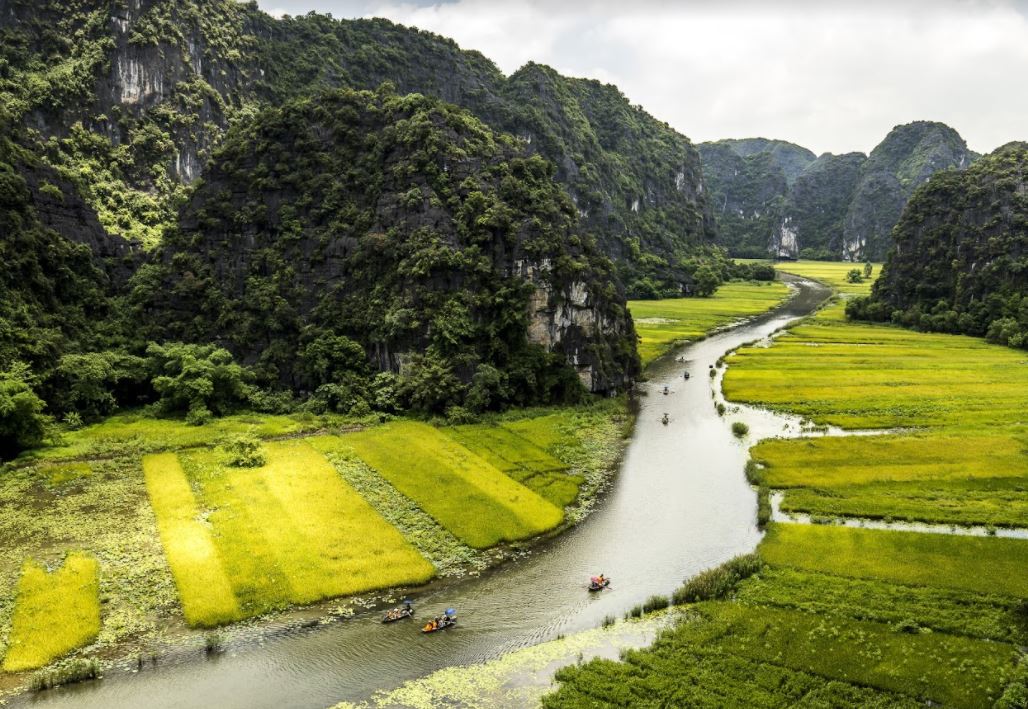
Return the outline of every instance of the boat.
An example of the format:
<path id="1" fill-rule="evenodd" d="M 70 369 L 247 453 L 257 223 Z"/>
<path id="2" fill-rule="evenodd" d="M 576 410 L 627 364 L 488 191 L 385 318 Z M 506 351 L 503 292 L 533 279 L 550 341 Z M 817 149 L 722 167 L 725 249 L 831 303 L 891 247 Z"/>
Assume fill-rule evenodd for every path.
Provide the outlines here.
<path id="1" fill-rule="evenodd" d="M 600 575 L 591 577 L 588 589 L 591 592 L 598 592 L 610 587 L 610 578 Z"/>
<path id="2" fill-rule="evenodd" d="M 669 393 L 669 389 L 666 385 L 663 389 L 663 393 L 664 395 L 668 395 Z"/>
<path id="3" fill-rule="evenodd" d="M 392 609 L 386 612 L 382 620 L 383 623 L 389 623 L 414 617 L 414 608 L 410 601 L 405 600 L 402 605 Z"/>
<path id="4" fill-rule="evenodd" d="M 687 380 L 690 378 L 690 373 L 687 371 L 686 370 L 683 374 L 684 379 Z"/>
<path id="5" fill-rule="evenodd" d="M 457 618 L 455 609 L 448 608 L 442 616 L 437 617 L 428 622 L 422 629 L 422 633 L 430 633 L 446 629 L 456 625 Z"/>
<path id="6" fill-rule="evenodd" d="M 661 420 L 662 424 L 667 425 L 669 422 L 669 417 L 667 413 L 664 413 L 664 414 Z"/>

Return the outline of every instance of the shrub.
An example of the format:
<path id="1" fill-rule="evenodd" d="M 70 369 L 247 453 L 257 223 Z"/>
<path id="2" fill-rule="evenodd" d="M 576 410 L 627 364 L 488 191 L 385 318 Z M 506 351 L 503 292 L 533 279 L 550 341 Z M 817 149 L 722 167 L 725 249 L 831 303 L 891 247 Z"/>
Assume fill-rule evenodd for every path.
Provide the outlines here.
<path id="1" fill-rule="evenodd" d="M 905 618 L 891 625 L 891 629 L 895 632 L 916 634 L 921 632 L 921 627 L 916 621 L 910 618 Z"/>
<path id="2" fill-rule="evenodd" d="M 752 485 L 762 485 L 762 479 L 761 468 L 757 461 L 751 459 L 747 461 L 744 471 L 747 481 Z"/>
<path id="3" fill-rule="evenodd" d="M 736 557 L 715 568 L 707 570 L 690 579 L 672 595 L 672 603 L 678 605 L 703 601 L 722 599 L 728 596 L 741 581 L 759 572 L 765 564 L 758 555 L 754 553 Z"/>
<path id="4" fill-rule="evenodd" d="M 237 436 L 224 445 L 229 457 L 230 465 L 238 467 L 259 467 L 265 465 L 267 461 L 267 456 L 260 439 L 253 432 Z"/>
<path id="5" fill-rule="evenodd" d="M 724 403 L 717 403 L 716 406 L 716 410 L 719 416 L 723 417 L 726 411 L 726 407 Z"/>
<path id="6" fill-rule="evenodd" d="M 670 604 L 668 597 L 661 595 L 654 595 L 647 599 L 642 606 L 643 612 L 649 613 L 667 608 Z"/>
<path id="7" fill-rule="evenodd" d="M 860 269 L 854 268 L 847 272 L 846 278 L 846 282 L 853 284 L 858 284 L 863 282 L 864 277 Z"/>
<path id="8" fill-rule="evenodd" d="M 98 678 L 102 675 L 99 662 L 95 659 L 75 659 L 58 667 L 36 673 L 32 678 L 30 688 L 34 691 L 40 691 L 54 688 L 60 686 Z"/>
<path id="9" fill-rule="evenodd" d="M 748 434 L 749 430 L 748 425 L 740 421 L 732 422 L 731 428 L 732 432 L 736 437 L 741 438 Z"/>
<path id="10" fill-rule="evenodd" d="M 41 444 L 47 431 L 50 419 L 43 414 L 44 402 L 34 391 L 31 385 L 31 378 L 27 364 L 15 363 L 9 370 L 0 372 L 0 458 L 12 457 L 22 450 L 35 447 Z"/>
<path id="11" fill-rule="evenodd" d="M 765 486 L 759 486 L 757 493 L 757 525 L 759 529 L 764 529 L 771 520 L 772 510 L 769 489 Z"/>

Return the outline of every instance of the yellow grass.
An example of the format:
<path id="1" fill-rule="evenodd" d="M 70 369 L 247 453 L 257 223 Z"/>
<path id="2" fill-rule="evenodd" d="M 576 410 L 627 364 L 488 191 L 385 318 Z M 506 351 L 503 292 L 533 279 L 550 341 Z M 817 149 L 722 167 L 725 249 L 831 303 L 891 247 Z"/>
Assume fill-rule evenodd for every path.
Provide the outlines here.
<path id="1" fill-rule="evenodd" d="M 472 547 L 484 548 L 503 542 L 529 538 L 557 526 L 563 519 L 562 510 L 509 477 L 482 458 L 461 446 L 433 427 L 419 422 L 404 421 L 339 437 L 338 443 L 355 451 L 360 458 L 453 534 Z"/>
<path id="2" fill-rule="evenodd" d="M 157 519 L 160 536 L 176 584 L 186 620 L 190 625 L 206 627 L 227 623 L 242 617 L 229 580 L 225 573 L 218 550 L 212 540 L 209 526 L 203 522 L 196 500 L 176 455 L 171 453 L 146 456 L 143 463 L 147 489 Z"/>
<path id="3" fill-rule="evenodd" d="M 3 670 L 13 672 L 39 668 L 77 648 L 93 642 L 100 630 L 99 565 L 95 558 L 83 553 L 70 553 L 59 570 L 48 572 L 44 566 L 30 560 L 25 562 L 18 585 L 16 602 L 8 648 L 3 664 Z"/>

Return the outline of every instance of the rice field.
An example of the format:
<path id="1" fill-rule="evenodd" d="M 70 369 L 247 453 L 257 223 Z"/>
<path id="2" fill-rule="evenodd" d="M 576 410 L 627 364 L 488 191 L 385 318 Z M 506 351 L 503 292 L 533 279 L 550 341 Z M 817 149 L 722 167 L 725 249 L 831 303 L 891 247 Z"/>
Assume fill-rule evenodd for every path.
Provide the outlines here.
<path id="1" fill-rule="evenodd" d="M 773 308 L 788 298 L 789 288 L 781 282 L 744 282 L 734 281 L 723 284 L 710 298 L 695 297 L 659 300 L 636 300 L 628 303 L 639 338 L 639 353 L 645 366 L 681 343 L 704 337 L 712 331 L 746 317 L 757 315 Z"/>
<path id="2" fill-rule="evenodd" d="M 443 430 L 449 437 L 470 451 L 479 456 L 510 477 L 533 491 L 561 509 L 574 502 L 583 481 L 581 476 L 569 473 L 565 464 L 511 429 L 500 425 L 492 424 L 473 424 Z"/>
<path id="3" fill-rule="evenodd" d="M 60 567 L 52 571 L 32 559 L 24 563 L 17 587 L 17 595 L 7 649 L 2 666 L 3 671 L 14 672 L 36 669 L 96 639 L 100 629 L 99 564 L 91 555 L 73 551 L 66 557 Z"/>
<path id="4" fill-rule="evenodd" d="M 779 524 L 772 524 L 759 548 L 760 555 L 772 565 L 853 578 L 861 578 L 917 586 L 926 586 L 1018 598 L 1028 597 L 1028 543 L 1017 539 L 979 537 L 849 528 L 830 525 Z"/>
<path id="5" fill-rule="evenodd" d="M 208 626 L 257 615 L 293 604 L 425 581 L 434 576 L 434 569 L 413 547 L 340 477 L 326 459 L 305 441 L 266 443 L 268 464 L 257 468 L 239 468 L 226 465 L 218 449 L 189 450 L 177 455 L 154 456 L 147 460 L 148 486 L 187 620 L 193 625 Z"/>
<path id="6" fill-rule="evenodd" d="M 161 540 L 176 584 L 185 619 L 193 627 L 211 627 L 237 620 L 243 617 L 211 530 L 199 508 L 195 497 L 177 456 L 173 452 L 144 457 L 143 466 L 148 493 L 157 518 Z"/>
<path id="7" fill-rule="evenodd" d="M 412 500 L 445 528 L 471 547 L 479 549 L 535 536 L 559 525 L 563 518 L 562 510 L 525 486 L 518 483 L 486 460 L 455 442 L 438 429 L 420 422 L 403 421 L 337 437 L 339 449 L 352 451 L 404 495 Z"/>
<path id="8" fill-rule="evenodd" d="M 863 274 L 864 264 L 851 262 L 835 262 L 799 260 L 776 262 L 774 265 L 777 271 L 794 274 L 813 279 L 830 285 L 843 295 L 868 295 L 874 282 L 880 274 L 882 269 L 882 263 L 872 263 L 872 272 L 870 278 L 863 278 L 861 283 L 850 283 L 847 279 L 848 272 L 856 268 Z"/>

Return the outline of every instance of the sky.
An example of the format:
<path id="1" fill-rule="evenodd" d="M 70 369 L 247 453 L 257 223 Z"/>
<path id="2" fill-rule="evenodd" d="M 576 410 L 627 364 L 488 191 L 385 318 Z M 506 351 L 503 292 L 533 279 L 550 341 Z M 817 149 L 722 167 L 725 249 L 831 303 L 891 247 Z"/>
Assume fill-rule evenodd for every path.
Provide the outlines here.
<path id="1" fill-rule="evenodd" d="M 461 47 L 480 50 L 508 75 L 530 60 L 546 64 L 569 76 L 588 77 L 617 85 L 629 99 L 697 142 L 726 138 L 763 137 L 789 140 L 819 153 L 869 152 L 896 125 L 916 120 L 937 120 L 951 125 L 977 152 L 988 152 L 1010 140 L 1028 140 L 1028 0 L 854 0 L 847 2 L 804 0 L 694 0 L 688 3 L 665 0 L 531 0 L 527 2 L 488 0 L 257 0 L 262 9 L 274 15 L 322 12 L 338 18 L 383 17 L 453 38 Z"/>

